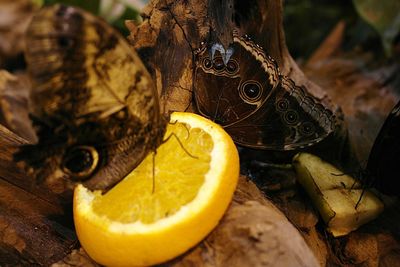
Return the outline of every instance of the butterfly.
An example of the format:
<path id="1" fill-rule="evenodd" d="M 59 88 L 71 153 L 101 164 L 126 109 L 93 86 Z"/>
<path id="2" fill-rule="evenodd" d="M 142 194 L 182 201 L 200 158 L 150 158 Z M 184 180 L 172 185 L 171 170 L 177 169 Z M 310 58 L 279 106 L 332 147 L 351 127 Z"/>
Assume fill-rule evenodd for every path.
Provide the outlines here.
<path id="1" fill-rule="evenodd" d="M 139 164 L 148 153 L 155 150 L 161 143 L 166 127 L 166 120 L 160 114 L 158 94 L 150 76 L 137 54 L 128 44 L 121 35 L 104 21 L 78 8 L 62 5 L 56 5 L 43 8 L 34 16 L 27 31 L 26 41 L 27 45 L 25 55 L 32 84 L 30 110 L 32 119 L 39 141 L 35 144 L 21 147 L 14 157 L 18 161 L 35 177 L 37 183 L 44 184 L 53 192 L 59 194 L 70 191 L 77 182 L 82 182 L 91 189 L 108 190 Z"/>
<path id="2" fill-rule="evenodd" d="M 400 101 L 399 101 L 388 116 L 385 121 L 376 138 L 371 150 L 366 167 L 365 176 L 367 176 L 367 183 L 371 184 L 383 193 L 391 195 L 400 195 L 398 188 L 400 184 L 399 177 L 400 151 Z"/>
<path id="3" fill-rule="evenodd" d="M 233 43 L 226 51 L 217 44 L 210 49 L 204 42 L 195 52 L 194 91 L 196 105 L 199 113 L 219 123 L 231 136 L 237 144 L 251 148 L 277 150 L 290 150 L 305 147 L 316 143 L 322 140 L 335 130 L 336 124 L 336 118 L 334 114 L 308 93 L 304 87 L 298 86 L 289 78 L 281 73 L 275 60 L 264 51 L 247 36 L 241 36 L 234 30 L 233 35 Z"/>

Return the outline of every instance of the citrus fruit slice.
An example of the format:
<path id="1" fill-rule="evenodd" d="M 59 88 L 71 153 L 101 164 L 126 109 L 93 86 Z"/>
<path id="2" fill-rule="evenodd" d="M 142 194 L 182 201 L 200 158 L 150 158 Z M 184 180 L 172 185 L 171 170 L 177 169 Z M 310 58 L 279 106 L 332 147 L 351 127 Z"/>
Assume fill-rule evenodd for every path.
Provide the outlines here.
<path id="1" fill-rule="evenodd" d="M 139 266 L 157 264 L 173 258 L 186 251 L 204 238 L 218 223 L 231 201 L 239 177 L 239 159 L 237 150 L 230 136 L 218 125 L 207 119 L 192 113 L 175 112 L 171 116 L 164 139 L 168 139 L 157 149 L 156 154 L 150 153 L 139 166 L 113 188 L 103 195 L 97 191 L 93 192 L 80 185 L 75 188 L 73 201 L 76 232 L 83 247 L 92 258 L 102 264 L 110 266 Z"/>

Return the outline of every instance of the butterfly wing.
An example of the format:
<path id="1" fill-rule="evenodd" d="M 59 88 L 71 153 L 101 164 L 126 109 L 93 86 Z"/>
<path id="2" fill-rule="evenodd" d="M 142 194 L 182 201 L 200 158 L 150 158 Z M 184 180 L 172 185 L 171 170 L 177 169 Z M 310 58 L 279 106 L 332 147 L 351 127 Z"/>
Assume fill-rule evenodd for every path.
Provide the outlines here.
<path id="1" fill-rule="evenodd" d="M 237 143 L 248 147 L 275 150 L 290 150 L 305 147 L 316 143 L 320 141 L 330 134 L 335 128 L 335 116 L 314 98 L 307 94 L 303 88 L 295 85 L 293 81 L 286 76 L 282 76 L 280 84 L 271 94 L 267 100 L 257 111 L 247 118 L 225 128 Z"/>
<path id="2" fill-rule="evenodd" d="M 137 55 L 122 37 L 110 26 L 98 18 L 80 9 L 61 5 L 42 8 L 33 19 L 27 31 L 26 59 L 32 80 L 31 105 L 32 115 L 39 138 L 39 144 L 23 148 L 16 158 L 26 162 L 35 176 L 49 185 L 53 191 L 59 192 L 74 185 L 74 171 L 86 170 L 84 177 L 77 175 L 77 179 L 86 179 L 86 185 L 92 188 L 108 188 L 121 179 L 140 162 L 148 151 L 155 148 L 161 141 L 165 127 L 160 117 L 158 98 L 156 90 L 147 71 Z M 84 164 L 97 157 L 98 166 L 88 174 Z M 77 150 L 77 148 L 86 148 L 86 151 Z"/>
<path id="3" fill-rule="evenodd" d="M 400 162 L 400 103 L 399 101 L 385 121 L 373 145 L 368 159 L 367 170 L 367 175 L 370 175 L 372 179 L 374 179 L 373 183 L 381 192 L 392 195 L 400 195 L 399 191 L 400 181 L 398 178 L 398 166 Z"/>
<path id="4" fill-rule="evenodd" d="M 247 37 L 240 37 L 234 31 L 233 55 L 226 65 L 222 64 L 222 57 L 217 55 L 212 62 L 206 48 L 199 49 L 196 60 L 195 83 L 195 96 L 198 109 L 201 114 L 221 124 L 237 144 L 254 148 L 277 150 L 288 150 L 307 146 L 320 141 L 333 131 L 335 127 L 335 116 L 317 100 L 307 93 L 305 89 L 295 85 L 293 81 L 279 73 L 279 69 L 275 61 L 264 52 L 262 48 L 253 42 Z"/>
<path id="5" fill-rule="evenodd" d="M 246 118 L 258 110 L 268 98 L 273 89 L 279 84 L 279 74 L 276 62 L 265 54 L 262 49 L 249 40 L 238 36 L 235 32 L 234 37 L 234 42 L 232 46 L 234 53 L 228 62 L 224 64 L 222 56 L 218 54 L 212 59 L 210 54 L 206 46 L 202 47 L 198 52 L 196 56 L 196 67 L 194 83 L 196 104 L 199 111 L 202 115 L 211 119 L 226 127 Z"/>

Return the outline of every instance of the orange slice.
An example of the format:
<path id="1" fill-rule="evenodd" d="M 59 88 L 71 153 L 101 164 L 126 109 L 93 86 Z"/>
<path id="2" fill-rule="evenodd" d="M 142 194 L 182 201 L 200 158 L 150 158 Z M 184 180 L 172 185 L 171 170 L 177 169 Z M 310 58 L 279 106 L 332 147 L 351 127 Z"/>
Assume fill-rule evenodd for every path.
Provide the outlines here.
<path id="1" fill-rule="evenodd" d="M 76 187 L 74 194 L 74 220 L 78 237 L 83 247 L 95 261 L 108 266 L 140 266 L 157 264 L 173 258 L 186 251 L 202 240 L 218 223 L 231 201 L 239 177 L 239 159 L 236 147 L 228 134 L 218 125 L 198 115 L 190 113 L 175 112 L 171 116 L 171 122 L 168 126 L 164 139 L 171 136 L 168 140 L 157 149 L 153 164 L 153 153 L 149 154 L 142 163 L 118 184 L 104 195 L 99 192 L 93 192 L 80 185 Z M 153 177 L 153 165 L 155 173 Z"/>

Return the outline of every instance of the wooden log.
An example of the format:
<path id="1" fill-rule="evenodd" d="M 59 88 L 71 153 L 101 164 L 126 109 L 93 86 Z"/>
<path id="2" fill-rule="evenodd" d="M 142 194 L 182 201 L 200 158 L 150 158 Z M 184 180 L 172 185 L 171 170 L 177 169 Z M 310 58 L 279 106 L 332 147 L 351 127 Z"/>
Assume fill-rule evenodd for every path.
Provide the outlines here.
<path id="1" fill-rule="evenodd" d="M 75 233 L 71 228 L 71 214 L 66 215 L 64 210 L 30 193 L 3 180 L 0 181 L 0 254 L 8 254 L 6 259 L 1 258 L 2 264 L 33 265 L 49 265 L 65 257 L 77 244 Z"/>
<path id="2" fill-rule="evenodd" d="M 242 176 L 239 181 L 238 187 L 235 193 L 233 202 L 218 227 L 199 245 L 184 256 L 171 263 L 170 266 L 186 266 L 190 265 L 199 266 L 272 266 L 320 266 L 315 256 L 297 230 L 288 220 L 282 212 L 260 192 L 253 182 L 249 181 L 246 177 Z"/>
<path id="3" fill-rule="evenodd" d="M 77 245 L 77 240 L 73 228 L 71 209 L 61 206 L 58 202 L 57 196 L 52 195 L 46 190 L 36 185 L 17 165 L 13 160 L 13 153 L 18 145 L 28 142 L 0 125 L 0 265 L 12 266 L 19 265 L 42 265 L 47 266 L 63 258 L 70 253 L 73 248 Z"/>

